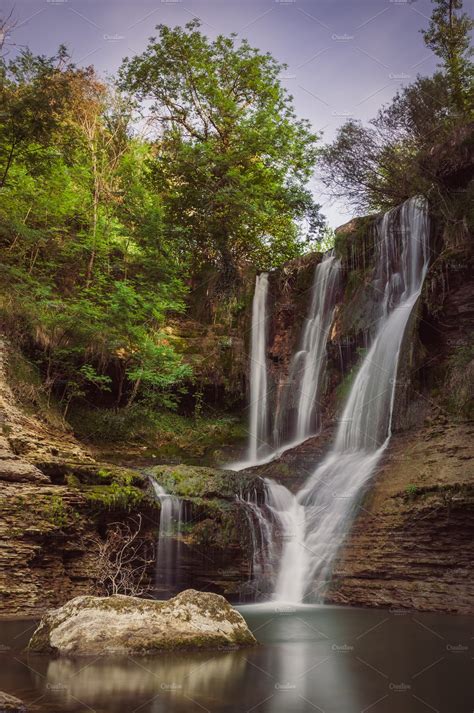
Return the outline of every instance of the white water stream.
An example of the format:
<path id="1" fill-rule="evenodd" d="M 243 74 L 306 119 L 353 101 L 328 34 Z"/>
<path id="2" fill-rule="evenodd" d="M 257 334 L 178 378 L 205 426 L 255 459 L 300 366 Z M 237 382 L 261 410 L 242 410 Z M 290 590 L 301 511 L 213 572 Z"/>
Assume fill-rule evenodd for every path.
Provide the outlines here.
<path id="1" fill-rule="evenodd" d="M 320 404 L 326 364 L 326 348 L 334 313 L 340 270 L 340 261 L 329 252 L 315 269 L 309 309 L 304 324 L 299 348 L 291 360 L 288 378 L 281 395 L 274 404 L 275 418 L 271 418 L 266 358 L 267 344 L 267 333 L 268 273 L 257 275 L 252 309 L 250 368 L 250 395 L 249 442 L 245 460 L 227 465 L 229 469 L 238 470 L 269 462 L 317 432 L 320 426 Z"/>
<path id="2" fill-rule="evenodd" d="M 274 443 L 300 443 L 320 429 L 320 399 L 322 394 L 326 363 L 326 349 L 334 314 L 335 303 L 340 273 L 340 261 L 329 252 L 315 270 L 309 311 L 304 324 L 300 346 L 291 360 L 286 388 L 278 406 L 277 415 L 274 428 Z M 296 412 L 294 423 L 285 424 L 292 412 L 291 406 L 294 402 Z"/>
<path id="3" fill-rule="evenodd" d="M 427 205 L 421 198 L 407 200 L 400 208 L 386 213 L 378 225 L 378 257 L 371 287 L 380 295 L 379 311 L 371 345 L 360 366 L 341 417 L 333 446 L 326 457 L 295 497 L 283 486 L 267 480 L 266 518 L 277 524 L 281 539 L 279 567 L 275 577 L 274 599 L 293 603 L 324 598 L 335 556 L 350 528 L 361 497 L 390 439 L 401 348 L 407 325 L 422 288 L 428 265 L 428 249 L 429 227 Z M 313 367 L 304 395 L 299 398 L 297 433 L 306 433 L 310 426 L 310 414 L 320 387 L 321 371 Z M 326 341 L 307 351 L 306 362 L 321 355 L 326 346 Z M 263 375 L 259 373 L 259 384 L 265 383 Z"/>
<path id="4" fill-rule="evenodd" d="M 158 590 L 163 590 L 167 592 L 176 588 L 179 582 L 179 567 L 181 556 L 181 544 L 180 539 L 182 527 L 184 503 L 180 498 L 169 494 L 154 479 L 150 478 L 156 499 L 160 502 L 160 514 L 158 544 L 155 577 L 155 584 Z"/>
<path id="5" fill-rule="evenodd" d="M 268 291 L 268 273 L 262 273 L 256 277 L 256 283 L 253 301 L 251 338 L 250 373 L 250 416 L 248 462 L 257 462 L 260 454 L 265 455 L 268 449 L 268 392 L 266 358 L 267 307 Z"/>

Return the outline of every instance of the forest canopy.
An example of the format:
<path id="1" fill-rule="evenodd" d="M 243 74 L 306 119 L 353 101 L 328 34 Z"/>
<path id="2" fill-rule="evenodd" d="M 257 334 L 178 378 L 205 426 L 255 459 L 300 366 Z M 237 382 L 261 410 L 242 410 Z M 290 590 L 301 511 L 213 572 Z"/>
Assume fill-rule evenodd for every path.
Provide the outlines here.
<path id="1" fill-rule="evenodd" d="M 144 54 L 123 62 L 118 85 L 103 82 L 91 67 L 76 68 L 64 46 L 52 57 L 36 56 L 24 48 L 10 61 L 5 49 L 0 64 L 0 90 L 3 110 L 0 125 L 0 236 L 2 255 L 2 320 L 21 341 L 29 343 L 45 379 L 46 392 L 58 396 L 66 415 L 70 403 L 95 388 L 117 406 L 131 405 L 138 397 L 153 405 L 173 406 L 177 386 L 192 375 L 162 331 L 168 317 L 183 312 L 188 289 L 206 267 L 215 267 L 223 293 L 231 289 L 243 267 L 270 268 L 302 253 L 307 243 L 323 228 L 323 220 L 306 185 L 314 167 L 316 139 L 306 122 L 296 119 L 291 98 L 277 80 L 281 67 L 273 58 L 232 37 L 208 41 L 194 20 L 183 29 L 159 26 L 159 39 L 152 39 Z M 147 96 L 153 100 L 147 115 L 143 111 Z"/>

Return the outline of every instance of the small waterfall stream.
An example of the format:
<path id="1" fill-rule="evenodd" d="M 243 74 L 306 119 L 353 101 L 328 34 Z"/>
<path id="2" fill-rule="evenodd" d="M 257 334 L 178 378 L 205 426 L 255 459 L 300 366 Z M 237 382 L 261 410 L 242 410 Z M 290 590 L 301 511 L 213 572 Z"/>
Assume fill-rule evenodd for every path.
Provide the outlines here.
<path id="1" fill-rule="evenodd" d="M 248 459 L 250 463 L 257 462 L 260 455 L 266 455 L 268 448 L 268 393 L 266 358 L 267 307 L 268 289 L 268 273 L 257 274 L 252 311 L 250 370 L 250 417 Z"/>
<path id="2" fill-rule="evenodd" d="M 379 296 L 379 312 L 371 345 L 359 368 L 340 419 L 334 443 L 328 454 L 299 492 L 294 496 L 283 486 L 271 481 L 266 482 L 267 500 L 264 507 L 264 515 L 281 533 L 279 568 L 274 578 L 274 599 L 295 603 L 310 599 L 323 600 L 336 554 L 350 528 L 361 497 L 390 439 L 401 347 L 409 320 L 422 288 L 428 265 L 429 220 L 426 202 L 418 197 L 407 201 L 400 207 L 385 214 L 378 225 L 378 255 L 372 286 Z M 322 372 L 316 367 L 307 381 L 307 393 L 298 402 L 305 404 L 298 419 L 297 433 L 305 433 L 309 422 L 307 416 L 311 408 L 310 397 L 316 399 Z M 308 360 L 322 353 L 315 348 L 307 350 Z M 306 326 L 304 340 L 312 327 Z M 326 350 L 326 341 L 320 349 Z"/>
<path id="3" fill-rule="evenodd" d="M 275 443 L 299 443 L 317 432 L 320 427 L 320 404 L 326 364 L 326 348 L 333 319 L 340 273 L 340 261 L 329 251 L 315 270 L 309 311 L 304 324 L 300 346 L 291 360 L 287 384 L 278 407 L 274 430 Z M 296 418 L 293 424 L 285 425 L 291 411 L 290 404 L 295 403 Z"/>
<path id="4" fill-rule="evenodd" d="M 291 360 L 287 382 L 275 406 L 275 416 L 272 423 L 268 393 L 268 380 L 266 359 L 267 343 L 267 331 L 268 273 L 257 275 L 252 308 L 250 367 L 250 402 L 249 441 L 246 460 L 227 465 L 230 469 L 239 470 L 270 461 L 317 432 L 320 426 L 320 400 L 326 365 L 326 348 L 334 313 L 340 270 L 340 262 L 330 251 L 315 269 L 309 309 L 303 328 L 300 347 Z"/>
<path id="5" fill-rule="evenodd" d="M 179 587 L 180 573 L 179 568 L 181 557 L 181 543 L 180 539 L 183 521 L 185 520 L 184 502 L 178 497 L 168 494 L 163 487 L 152 478 L 150 480 L 156 499 L 161 503 L 155 577 L 155 584 L 157 591 L 163 590 L 168 593 L 175 590 Z"/>

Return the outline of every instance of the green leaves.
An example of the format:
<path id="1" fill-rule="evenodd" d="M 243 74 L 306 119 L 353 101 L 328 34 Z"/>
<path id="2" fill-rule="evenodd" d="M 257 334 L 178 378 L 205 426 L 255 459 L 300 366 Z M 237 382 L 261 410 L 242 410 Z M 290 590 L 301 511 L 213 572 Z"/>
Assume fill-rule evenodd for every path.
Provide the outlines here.
<path id="1" fill-rule="evenodd" d="M 4 113 L 0 119 L 0 168 L 14 143 L 14 149 L 0 197 L 0 244 L 4 291 L 1 298 L 3 312 L 14 315 L 11 328 L 26 340 L 45 378 L 45 389 L 62 403 L 64 416 L 74 400 L 106 398 L 119 405 L 152 395 L 157 404 L 162 392 L 169 402 L 168 391 L 189 373 L 159 332 L 169 313 L 182 311 L 185 291 L 176 256 L 163 237 L 163 212 L 160 198 L 152 189 L 149 175 L 150 145 L 130 137 L 130 104 L 100 83 L 91 70 L 75 70 L 61 50 L 55 58 L 35 57 L 27 51 L 3 70 Z"/>
<path id="2" fill-rule="evenodd" d="M 124 62 L 120 71 L 120 87 L 133 93 L 138 101 L 151 100 L 150 118 L 161 127 L 156 143 L 155 160 L 150 162 L 155 189 L 162 197 L 165 237 L 185 251 L 191 262 L 191 269 L 197 271 L 207 262 L 220 268 L 224 281 L 234 278 L 238 268 L 250 260 L 260 268 L 268 268 L 300 253 L 303 245 L 303 221 L 308 218 L 305 230 L 313 234 L 319 231 L 322 221 L 313 219 L 318 209 L 305 185 L 314 168 L 316 136 L 310 132 L 307 123 L 296 120 L 291 100 L 277 78 L 282 68 L 269 54 L 259 53 L 245 41 L 237 42 L 236 38 L 219 36 L 212 42 L 199 31 L 199 21 L 192 21 L 185 28 L 158 26 L 159 38 L 152 38 L 144 53 Z"/>
<path id="3" fill-rule="evenodd" d="M 182 29 L 160 26 L 142 54 L 123 63 L 118 87 L 104 85 L 92 68 L 80 69 L 71 64 L 64 46 L 52 57 L 35 56 L 27 49 L 9 64 L 0 58 L 0 242 L 1 262 L 0 315 L 41 369 L 48 398 L 54 396 L 62 405 L 64 415 L 79 402 L 131 408 L 141 403 L 148 408 L 174 408 L 192 372 L 165 337 L 167 322 L 185 311 L 187 291 L 207 268 L 220 275 L 221 289 L 228 289 L 249 264 L 268 269 L 300 254 L 323 227 L 323 220 L 306 184 L 316 159 L 316 138 L 307 123 L 296 119 L 291 99 L 278 80 L 282 67 L 270 54 L 262 53 L 234 37 L 219 36 L 210 42 L 195 20 Z M 144 119 L 150 119 L 156 134 L 140 139 Z"/>
<path id="4" fill-rule="evenodd" d="M 457 110 L 463 112 L 472 112 L 473 87 L 474 71 L 473 72 L 471 37 L 474 26 L 474 21 L 468 14 L 457 12 L 463 8 L 463 0 L 434 0 L 435 7 L 433 10 L 428 30 L 422 32 L 426 44 L 441 60 L 449 81 L 451 104 Z"/>

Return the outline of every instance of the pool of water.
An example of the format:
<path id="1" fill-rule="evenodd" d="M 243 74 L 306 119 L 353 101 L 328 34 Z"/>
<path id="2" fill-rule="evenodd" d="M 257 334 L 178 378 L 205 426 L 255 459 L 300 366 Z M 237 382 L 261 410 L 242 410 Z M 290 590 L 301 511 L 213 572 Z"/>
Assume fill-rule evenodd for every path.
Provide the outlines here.
<path id="1" fill-rule="evenodd" d="M 474 655 L 474 617 L 382 610 L 308 606 L 296 608 L 279 604 L 241 606 L 240 610 L 260 642 L 258 647 L 243 650 L 172 654 L 124 658 L 56 659 L 42 655 L 28 655 L 23 651 L 36 624 L 30 621 L 8 621 L 0 623 L 0 689 L 20 697 L 37 713 L 201 713 L 396 713 L 472 713 L 474 709 L 473 673 Z"/>

